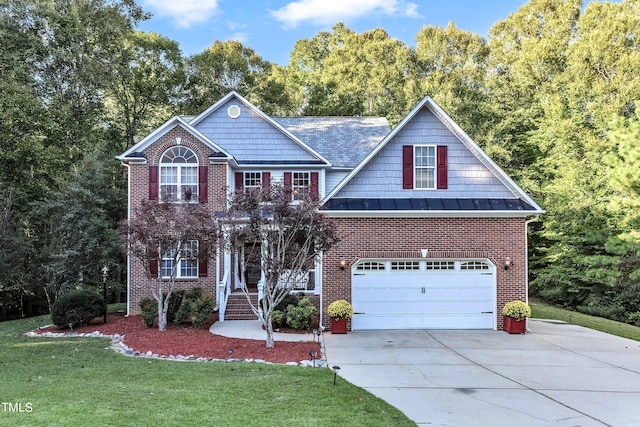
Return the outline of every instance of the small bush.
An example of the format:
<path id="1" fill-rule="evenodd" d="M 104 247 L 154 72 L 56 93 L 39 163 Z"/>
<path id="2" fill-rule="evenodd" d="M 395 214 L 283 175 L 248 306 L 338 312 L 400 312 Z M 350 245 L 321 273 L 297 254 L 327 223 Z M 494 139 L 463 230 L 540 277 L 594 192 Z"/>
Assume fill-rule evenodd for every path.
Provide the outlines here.
<path id="1" fill-rule="evenodd" d="M 168 305 L 167 314 L 167 323 L 174 323 L 176 315 L 180 308 L 182 304 L 184 298 L 185 292 L 184 290 L 174 290 L 171 294 Z M 166 293 L 164 293 L 162 298 L 166 298 Z"/>
<path id="2" fill-rule="evenodd" d="M 105 301 L 102 296 L 96 292 L 91 290 L 74 290 L 66 293 L 59 297 L 55 302 L 52 307 L 51 317 L 54 324 L 59 327 L 65 328 L 72 324 L 72 326 L 85 326 L 96 317 L 105 315 L 106 309 Z"/>
<path id="3" fill-rule="evenodd" d="M 284 311 L 280 310 L 273 310 L 271 318 L 273 327 L 278 328 L 282 327 L 286 325 L 286 314 Z"/>
<path id="4" fill-rule="evenodd" d="M 337 319 L 348 319 L 352 318 L 354 313 L 352 305 L 348 301 L 344 300 L 338 300 L 333 302 L 328 306 L 327 310 L 327 314 L 331 317 Z"/>
<path id="5" fill-rule="evenodd" d="M 297 306 L 291 305 L 288 307 L 286 316 L 287 322 L 292 328 L 300 330 L 307 330 L 311 328 L 315 320 L 317 311 L 316 307 L 312 304 L 308 298 L 303 298 L 299 301 Z"/>
<path id="6" fill-rule="evenodd" d="M 274 309 L 274 310 L 278 310 L 286 313 L 288 306 L 291 305 L 297 306 L 301 297 L 296 296 L 298 295 L 288 293 L 283 299 Z"/>
<path id="7" fill-rule="evenodd" d="M 175 315 L 174 323 L 179 324 L 190 322 L 191 318 L 192 300 L 185 295 L 182 300 L 180 307 Z"/>
<path id="8" fill-rule="evenodd" d="M 196 329 L 200 329 L 209 321 L 214 305 L 214 298 L 210 296 L 203 295 L 196 299 L 191 302 L 191 319 L 192 323 Z"/>
<path id="9" fill-rule="evenodd" d="M 142 298 L 139 302 L 139 308 L 140 308 L 144 324 L 149 327 L 153 327 L 156 318 L 158 313 L 158 307 L 156 299 L 146 297 L 148 298 Z"/>

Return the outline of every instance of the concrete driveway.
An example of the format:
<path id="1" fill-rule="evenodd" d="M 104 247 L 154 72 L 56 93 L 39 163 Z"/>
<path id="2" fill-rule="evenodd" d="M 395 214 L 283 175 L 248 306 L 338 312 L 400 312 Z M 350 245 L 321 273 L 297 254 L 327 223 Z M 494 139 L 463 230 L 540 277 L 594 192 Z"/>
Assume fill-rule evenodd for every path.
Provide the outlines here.
<path id="1" fill-rule="evenodd" d="M 427 330 L 350 332 L 346 335 L 323 334 L 328 366 L 340 365 L 339 376 L 367 390 L 398 408 L 419 425 L 440 426 L 640 426 L 640 343 L 572 325 L 534 320 L 529 320 L 530 331 L 525 335 L 511 335 L 501 331 L 473 331 Z"/>

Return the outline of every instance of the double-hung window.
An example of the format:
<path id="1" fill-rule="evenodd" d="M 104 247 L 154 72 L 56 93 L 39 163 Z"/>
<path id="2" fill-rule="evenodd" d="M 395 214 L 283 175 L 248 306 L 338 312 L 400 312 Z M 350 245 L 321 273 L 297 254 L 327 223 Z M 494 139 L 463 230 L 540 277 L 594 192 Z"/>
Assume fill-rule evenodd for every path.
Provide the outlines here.
<path id="1" fill-rule="evenodd" d="M 293 200 L 299 200 L 304 198 L 309 192 L 311 185 L 311 180 L 309 172 L 292 172 L 292 184 L 291 182 L 292 196 Z"/>
<path id="2" fill-rule="evenodd" d="M 262 172 L 244 172 L 244 188 L 249 191 L 254 190 L 260 190 L 262 183 Z"/>
<path id="3" fill-rule="evenodd" d="M 164 201 L 198 202 L 198 161 L 194 152 L 188 148 L 181 146 L 174 146 L 167 150 L 162 156 L 160 162 L 160 198 Z"/>
<path id="4" fill-rule="evenodd" d="M 198 259 L 197 255 L 198 251 L 198 241 L 191 241 L 185 242 L 182 246 L 179 256 L 175 257 L 175 251 L 168 251 L 163 253 L 161 267 L 161 274 L 163 278 L 167 278 L 171 277 L 174 266 L 177 261 L 176 278 L 198 278 Z"/>
<path id="5" fill-rule="evenodd" d="M 430 145 L 416 145 L 414 148 L 414 157 L 415 189 L 436 189 L 436 146 Z"/>

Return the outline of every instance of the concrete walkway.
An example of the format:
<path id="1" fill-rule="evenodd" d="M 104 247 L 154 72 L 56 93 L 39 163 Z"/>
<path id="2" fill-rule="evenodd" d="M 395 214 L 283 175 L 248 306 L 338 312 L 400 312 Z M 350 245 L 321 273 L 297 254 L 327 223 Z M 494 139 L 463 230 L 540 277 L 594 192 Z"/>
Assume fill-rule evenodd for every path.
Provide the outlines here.
<path id="1" fill-rule="evenodd" d="M 211 326 L 210 331 L 213 334 L 233 338 L 238 338 L 260 340 L 266 340 L 266 332 L 262 328 L 262 323 L 258 320 L 232 320 L 223 322 L 216 322 Z M 275 341 L 301 342 L 310 341 L 314 341 L 314 335 L 311 333 L 281 333 L 275 332 L 274 337 Z"/>
<path id="2" fill-rule="evenodd" d="M 364 388 L 398 408 L 419 425 L 440 426 L 640 426 L 640 343 L 572 325 L 529 320 L 530 331 L 525 335 L 512 335 L 499 331 L 446 331 L 428 330 L 350 332 L 346 335 L 324 334 L 328 365 L 340 365 L 339 375 L 350 382 Z"/>

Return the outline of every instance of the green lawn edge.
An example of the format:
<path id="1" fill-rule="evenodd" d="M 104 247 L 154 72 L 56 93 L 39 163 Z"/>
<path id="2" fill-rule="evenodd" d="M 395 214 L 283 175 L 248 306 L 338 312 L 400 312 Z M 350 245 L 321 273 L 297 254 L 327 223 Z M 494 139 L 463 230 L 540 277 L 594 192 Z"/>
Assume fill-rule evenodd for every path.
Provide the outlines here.
<path id="1" fill-rule="evenodd" d="M 561 308 L 537 299 L 532 298 L 528 301 L 532 311 L 532 318 L 557 320 L 607 333 L 634 340 L 640 341 L 640 327 L 600 317 L 593 316 Z"/>

